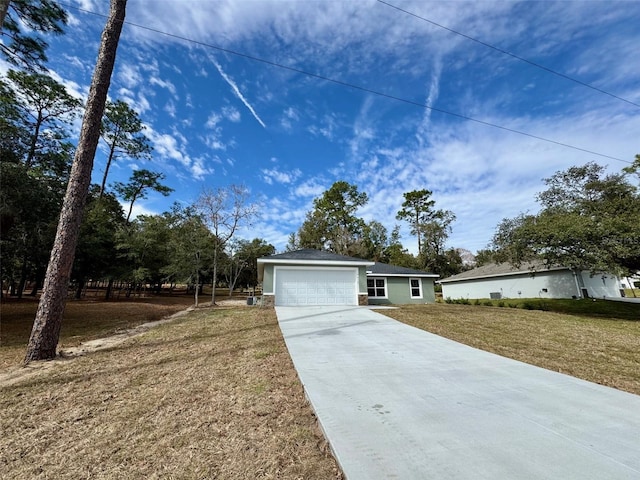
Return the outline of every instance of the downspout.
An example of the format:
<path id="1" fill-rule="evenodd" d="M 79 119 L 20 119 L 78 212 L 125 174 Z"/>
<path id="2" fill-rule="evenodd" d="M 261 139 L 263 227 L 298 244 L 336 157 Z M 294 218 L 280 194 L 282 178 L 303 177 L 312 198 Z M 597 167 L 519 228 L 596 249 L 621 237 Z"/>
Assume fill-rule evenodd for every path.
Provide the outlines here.
<path id="1" fill-rule="evenodd" d="M 579 283 L 578 278 L 577 269 L 573 268 L 572 271 L 574 278 L 576 286 L 577 291 L 577 295 L 576 298 L 582 298 L 582 291 L 580 285 L 580 281 Z"/>

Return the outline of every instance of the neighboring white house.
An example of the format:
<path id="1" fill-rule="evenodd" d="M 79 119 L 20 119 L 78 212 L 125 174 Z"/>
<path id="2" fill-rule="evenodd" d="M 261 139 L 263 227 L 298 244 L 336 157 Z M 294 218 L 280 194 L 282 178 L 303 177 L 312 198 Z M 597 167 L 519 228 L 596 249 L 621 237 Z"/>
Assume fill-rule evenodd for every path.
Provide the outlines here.
<path id="1" fill-rule="evenodd" d="M 588 298 L 621 297 L 621 283 L 616 276 L 609 274 L 592 274 L 588 271 L 574 271 L 565 267 L 554 267 L 548 268 L 542 264 L 529 263 L 516 267 L 507 263 L 500 264 L 490 264 L 441 280 L 443 298 L 460 299 L 491 298 L 495 299 L 506 298 Z"/>
<path id="2" fill-rule="evenodd" d="M 636 285 L 640 285 L 640 275 L 633 275 L 635 276 L 623 277 L 621 281 L 622 288 L 629 289 L 637 289 Z"/>

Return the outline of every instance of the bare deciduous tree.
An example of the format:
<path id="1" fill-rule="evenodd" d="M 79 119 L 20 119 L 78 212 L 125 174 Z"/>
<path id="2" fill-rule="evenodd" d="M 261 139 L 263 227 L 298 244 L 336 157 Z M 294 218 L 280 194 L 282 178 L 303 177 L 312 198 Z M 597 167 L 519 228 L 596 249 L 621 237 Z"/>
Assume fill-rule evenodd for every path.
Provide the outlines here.
<path id="1" fill-rule="evenodd" d="M 217 281 L 219 253 L 223 251 L 228 242 L 232 239 L 237 230 L 243 223 L 247 222 L 256 215 L 257 207 L 253 204 L 248 203 L 248 191 L 245 186 L 231 185 L 213 190 L 206 190 L 201 194 L 196 203 L 196 207 L 202 214 L 205 221 L 214 235 L 212 293 L 211 305 L 215 305 L 215 289 Z"/>

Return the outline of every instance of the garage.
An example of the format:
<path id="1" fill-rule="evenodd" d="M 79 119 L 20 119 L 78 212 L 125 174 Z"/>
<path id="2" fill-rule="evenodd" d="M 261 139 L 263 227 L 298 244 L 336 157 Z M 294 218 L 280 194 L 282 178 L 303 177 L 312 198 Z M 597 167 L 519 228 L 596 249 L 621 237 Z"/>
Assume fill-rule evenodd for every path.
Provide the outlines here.
<path id="1" fill-rule="evenodd" d="M 368 268 L 375 262 L 312 249 L 303 249 L 259 258 L 257 262 L 258 270 L 258 279 L 262 286 L 262 305 L 266 306 L 353 305 L 366 305 L 368 301 L 366 277 Z"/>
<path id="2" fill-rule="evenodd" d="M 275 301 L 276 305 L 290 306 L 297 305 L 357 305 L 357 268 L 294 268 L 276 267 L 275 272 L 275 280 L 277 296 Z"/>

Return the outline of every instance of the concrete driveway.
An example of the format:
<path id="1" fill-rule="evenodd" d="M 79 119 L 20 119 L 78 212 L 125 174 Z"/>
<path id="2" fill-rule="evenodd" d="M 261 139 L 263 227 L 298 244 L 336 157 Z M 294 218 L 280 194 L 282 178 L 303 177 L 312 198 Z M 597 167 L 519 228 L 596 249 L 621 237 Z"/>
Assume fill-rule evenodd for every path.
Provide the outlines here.
<path id="1" fill-rule="evenodd" d="M 279 323 L 294 364 L 327 438 L 348 480 L 393 478 L 404 479 L 640 479 L 640 397 L 481 351 L 405 325 L 364 307 L 276 307 Z"/>

